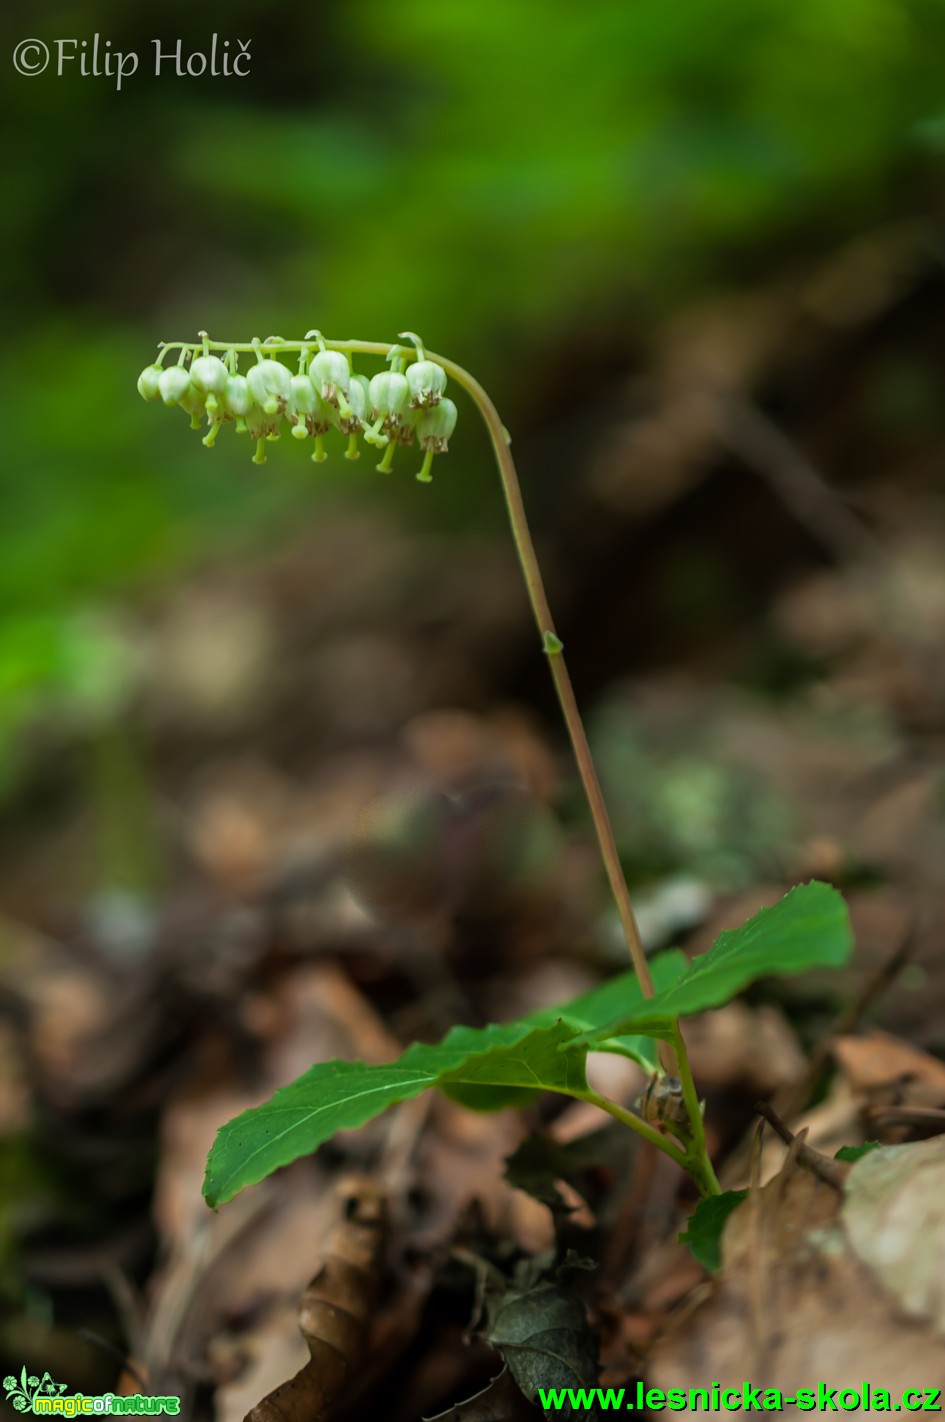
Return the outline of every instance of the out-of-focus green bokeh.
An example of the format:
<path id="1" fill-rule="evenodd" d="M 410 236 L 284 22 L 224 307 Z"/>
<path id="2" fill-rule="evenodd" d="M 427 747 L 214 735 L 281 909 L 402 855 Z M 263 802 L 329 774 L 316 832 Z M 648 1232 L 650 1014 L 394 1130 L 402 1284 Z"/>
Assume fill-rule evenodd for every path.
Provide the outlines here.
<path id="1" fill-rule="evenodd" d="M 347 0 L 344 4 L 129 5 L 107 0 L 33 6 L 16 1 L 5 12 L 3 263 L 5 298 L 3 459 L 0 468 L 0 782 L 9 774 L 19 729 L 49 696 L 88 705 L 120 697 L 122 677 L 90 611 L 232 546 L 262 543 L 325 495 L 363 497 L 370 482 L 339 457 L 318 469 L 284 440 L 260 472 L 231 436 L 208 455 L 179 414 L 141 403 L 133 383 L 160 338 L 295 336 L 316 325 L 332 336 L 387 339 L 406 326 L 477 372 L 507 416 L 528 405 L 535 368 L 582 330 L 626 331 L 627 347 L 663 313 L 717 284 L 749 283 L 782 253 L 813 251 L 927 201 L 936 184 L 945 97 L 943 0 L 590 0 L 573 7 L 538 1 Z M 465 408 L 446 491 L 425 502 L 406 481 L 384 486 L 404 519 L 500 519 L 481 436 Z M 199 78 L 154 72 L 154 38 L 165 51 L 208 52 L 212 34 L 251 43 L 250 76 Z M 98 36 L 140 63 L 118 93 L 114 77 L 81 75 L 74 59 L 56 74 L 55 40 Z M 21 77 L 9 59 L 16 42 L 35 35 L 54 52 L 46 73 Z"/>

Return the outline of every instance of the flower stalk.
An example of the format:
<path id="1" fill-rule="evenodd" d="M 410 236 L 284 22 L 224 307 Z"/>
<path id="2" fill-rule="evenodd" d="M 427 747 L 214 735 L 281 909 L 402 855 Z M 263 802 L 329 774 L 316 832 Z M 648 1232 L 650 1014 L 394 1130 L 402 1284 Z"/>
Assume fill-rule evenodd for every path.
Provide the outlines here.
<path id="1" fill-rule="evenodd" d="M 323 436 L 332 424 L 348 436 L 347 458 L 356 457 L 359 431 L 370 445 L 385 448 L 378 469 L 389 473 L 396 445 L 411 443 L 416 432 L 425 457 L 417 478 L 428 483 L 433 456 L 444 452 L 456 421 L 456 407 L 443 394 L 449 380 L 466 391 L 480 412 L 492 444 L 519 563 L 591 815 L 602 861 L 643 997 L 654 997 L 654 986 L 603 794 L 550 608 L 528 522 L 508 434 L 487 391 L 470 373 L 453 361 L 428 350 L 414 333 L 400 333 L 410 347 L 358 340 L 330 341 L 314 330 L 301 341 L 270 340 L 235 343 L 209 341 L 161 343 L 159 359 L 140 377 L 139 390 L 146 400 L 159 393 L 167 403 L 181 403 L 196 420 L 202 402 L 212 431 L 204 443 L 212 445 L 222 422 L 233 416 L 257 438 L 255 462 L 265 462 L 264 441 L 279 438 L 278 422 L 287 411 L 295 436 L 315 435 L 315 461 L 325 459 Z M 671 1042 L 659 1042 L 663 1071 L 679 1078 L 688 1116 L 688 1129 L 677 1131 L 679 1141 L 592 1091 L 585 1098 L 624 1122 L 690 1172 L 703 1195 L 720 1193 L 707 1153 L 702 1114 L 681 1031 L 676 1021 Z M 256 357 L 247 379 L 256 406 L 231 411 L 227 399 L 241 353 Z M 390 371 L 368 382 L 350 373 L 353 355 L 378 356 L 389 362 Z M 314 349 L 308 375 L 317 407 L 276 357 L 298 353 L 300 375 Z M 162 372 L 162 362 L 171 351 L 179 351 L 178 364 Z M 223 352 L 223 360 L 211 365 L 213 351 Z M 229 384 L 220 374 L 229 371 Z"/>

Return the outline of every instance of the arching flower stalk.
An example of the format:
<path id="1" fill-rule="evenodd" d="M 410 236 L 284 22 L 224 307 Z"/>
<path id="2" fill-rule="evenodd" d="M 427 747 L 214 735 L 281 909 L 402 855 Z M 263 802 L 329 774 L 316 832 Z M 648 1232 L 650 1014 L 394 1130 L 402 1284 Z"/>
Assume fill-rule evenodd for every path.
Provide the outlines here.
<path id="1" fill-rule="evenodd" d="M 488 393 L 468 372 L 451 360 L 426 351 L 421 340 L 411 332 L 400 333 L 407 346 L 357 340 L 328 341 L 316 330 L 299 340 L 270 339 L 245 343 L 212 342 L 202 331 L 197 342 L 162 343 L 158 360 L 141 373 L 137 386 L 144 399 L 182 405 L 198 429 L 202 415 L 211 428 L 203 443 L 212 446 L 222 425 L 234 420 L 237 433 L 248 432 L 256 441 L 255 463 L 265 463 L 265 442 L 279 439 L 284 420 L 296 441 L 314 437 L 313 461 L 325 459 L 324 437 L 333 427 L 347 437 L 346 457 L 358 458 L 358 439 L 384 452 L 377 469 L 390 472 L 396 447 L 418 441 L 424 457 L 416 479 L 429 483 L 434 458 L 445 453 L 457 421 L 457 407 L 444 393 L 450 380 L 469 394 L 486 424 L 500 475 L 514 540 L 532 608 L 588 802 L 604 866 L 642 994 L 652 998 L 654 988 L 601 789 L 563 655 L 563 645 L 555 629 L 527 520 L 507 432 Z M 671 1043 L 660 1043 L 663 1070 L 675 1078 L 688 1116 L 688 1166 L 707 1194 L 719 1191 L 706 1151 L 702 1113 L 678 1023 Z M 383 358 L 390 367 L 370 378 L 352 373 L 354 355 Z M 298 374 L 294 376 L 279 357 L 298 355 Z M 244 354 L 254 358 L 244 378 L 238 372 L 238 361 Z M 164 359 L 177 351 L 177 364 L 163 369 Z"/>

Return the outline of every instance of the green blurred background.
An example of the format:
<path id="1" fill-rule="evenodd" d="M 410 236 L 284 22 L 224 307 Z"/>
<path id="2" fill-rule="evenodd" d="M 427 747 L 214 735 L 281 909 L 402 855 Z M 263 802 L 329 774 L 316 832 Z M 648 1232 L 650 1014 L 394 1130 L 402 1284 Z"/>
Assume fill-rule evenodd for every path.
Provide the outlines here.
<path id="1" fill-rule="evenodd" d="M 503 514 L 481 436 L 468 409 L 432 499 L 403 479 L 378 487 L 339 457 L 317 471 L 284 440 L 262 472 L 250 465 L 247 446 L 225 437 L 209 455 L 179 417 L 139 401 L 133 383 L 160 339 L 191 338 L 201 326 L 228 340 L 307 331 L 386 340 L 406 325 L 474 371 L 492 391 L 517 441 L 536 436 L 557 407 L 583 399 L 601 364 L 622 367 L 668 314 L 718 287 L 751 286 L 789 260 L 809 258 L 886 219 L 934 213 L 942 188 L 945 10 L 941 0 L 677 0 L 587 0 L 583 5 L 349 0 L 343 5 L 256 4 L 135 6 L 81 0 L 77 3 L 5 6 L 6 55 L 24 37 L 110 39 L 113 50 L 139 54 L 139 69 L 117 93 L 114 79 L 67 72 L 20 77 L 7 59 L 2 102 L 9 141 L 3 182 L 4 396 L 0 561 L 0 784 L 15 788 L 29 759 L 23 734 L 53 704 L 103 714 L 121 699 L 126 673 L 100 613 L 199 564 L 273 545 L 327 501 L 385 499 L 407 525 L 498 530 Z M 252 41 L 248 78 L 154 76 L 153 42 L 205 52 L 212 36 Z M 524 471 L 531 506 L 542 503 L 538 462 Z M 555 469 L 549 482 L 581 471 Z"/>

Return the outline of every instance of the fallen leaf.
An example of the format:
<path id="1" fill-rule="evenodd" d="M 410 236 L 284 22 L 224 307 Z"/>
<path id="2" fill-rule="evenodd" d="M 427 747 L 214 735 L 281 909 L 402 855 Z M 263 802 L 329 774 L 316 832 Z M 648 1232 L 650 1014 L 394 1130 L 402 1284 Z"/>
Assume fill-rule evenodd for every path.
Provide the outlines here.
<path id="1" fill-rule="evenodd" d="M 536 1417 L 535 1408 L 529 1404 L 516 1384 L 507 1366 L 487 1387 L 471 1397 L 441 1413 L 423 1420 L 426 1422 L 525 1422 Z"/>
<path id="2" fill-rule="evenodd" d="M 837 1191 L 796 1165 L 789 1156 L 779 1176 L 750 1195 L 730 1216 L 722 1237 L 722 1270 L 705 1301 L 683 1314 L 651 1355 L 647 1381 L 658 1388 L 703 1388 L 711 1379 L 740 1389 L 744 1381 L 788 1394 L 823 1381 L 831 1387 L 861 1389 L 864 1382 L 888 1389 L 895 1399 L 905 1387 L 938 1386 L 945 1372 L 945 1346 L 927 1322 L 905 1318 L 898 1298 L 887 1290 L 854 1252 L 840 1216 L 841 1198 Z M 942 1242 L 929 1232 L 925 1249 L 941 1266 Z M 853 1168 L 862 1171 L 876 1153 Z"/>
<path id="3" fill-rule="evenodd" d="M 388 1228 L 387 1201 L 380 1189 L 370 1180 L 347 1181 L 339 1190 L 343 1215 L 324 1248 L 324 1262 L 299 1301 L 299 1326 L 312 1357 L 305 1367 L 262 1399 L 246 1416 L 246 1422 L 316 1422 L 339 1396 L 362 1365 L 379 1284 Z"/>
<path id="4" fill-rule="evenodd" d="M 942 1337 L 945 1333 L 945 1136 L 917 1143 L 879 1147 L 856 1163 L 847 1182 L 842 1219 L 854 1253 L 909 1314 L 932 1323 Z"/>
<path id="5" fill-rule="evenodd" d="M 521 1287 L 512 1286 L 487 1298 L 488 1326 L 483 1336 L 502 1356 L 519 1388 L 530 1401 L 535 1399 L 538 1388 L 576 1388 L 592 1386 L 598 1374 L 597 1339 L 590 1326 L 584 1306 L 577 1294 L 563 1282 L 545 1280 Z"/>
<path id="6" fill-rule="evenodd" d="M 899 1103 L 916 1105 L 939 1105 L 945 1102 L 945 1064 L 928 1053 L 889 1033 L 875 1029 L 855 1036 L 839 1036 L 832 1045 L 833 1054 L 847 1076 L 854 1091 L 867 1096 L 895 1089 Z"/>

